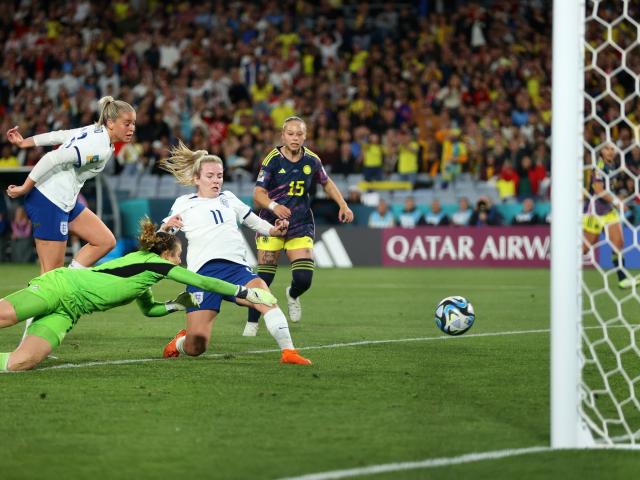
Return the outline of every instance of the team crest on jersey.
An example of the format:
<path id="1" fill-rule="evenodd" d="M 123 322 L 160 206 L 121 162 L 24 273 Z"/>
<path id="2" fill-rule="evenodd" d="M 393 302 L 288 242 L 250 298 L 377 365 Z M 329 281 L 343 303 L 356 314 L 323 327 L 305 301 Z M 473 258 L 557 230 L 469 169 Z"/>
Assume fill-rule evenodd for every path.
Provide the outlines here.
<path id="1" fill-rule="evenodd" d="M 68 233 L 68 223 L 67 221 L 64 221 L 60 222 L 60 233 L 63 235 L 67 235 Z"/>
<path id="2" fill-rule="evenodd" d="M 303 172 L 307 175 L 309 175 L 311 172 L 311 167 L 309 165 L 305 165 L 303 168 Z"/>
<path id="3" fill-rule="evenodd" d="M 204 298 L 204 292 L 202 291 L 196 291 L 198 292 L 194 292 L 194 295 L 198 304 L 201 304 L 203 302 Z"/>
<path id="4" fill-rule="evenodd" d="M 87 161 L 87 163 L 95 163 L 99 162 L 99 156 L 97 155 L 87 155 L 86 159 Z"/>
<path id="5" fill-rule="evenodd" d="M 221 200 L 222 205 L 228 208 L 229 208 L 229 204 L 227 199 L 222 197 L 220 197 L 220 202 Z"/>
<path id="6" fill-rule="evenodd" d="M 262 169 L 261 169 L 257 178 L 258 183 L 259 182 L 264 180 L 265 176 L 265 171 Z"/>

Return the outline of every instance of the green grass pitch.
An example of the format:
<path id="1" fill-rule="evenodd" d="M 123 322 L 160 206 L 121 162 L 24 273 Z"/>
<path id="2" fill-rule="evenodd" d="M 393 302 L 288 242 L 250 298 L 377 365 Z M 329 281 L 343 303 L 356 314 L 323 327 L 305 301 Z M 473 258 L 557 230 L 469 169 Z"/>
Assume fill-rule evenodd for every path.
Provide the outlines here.
<path id="1" fill-rule="evenodd" d="M 295 342 L 314 363 L 313 367 L 279 366 L 277 347 L 262 324 L 257 338 L 241 337 L 247 311 L 226 303 L 216 323 L 207 357 L 159 360 L 163 346 L 185 322 L 181 313 L 158 319 L 145 319 L 134 304 L 82 318 L 60 348 L 35 372 L 0 375 L 0 478 L 129 479 L 182 478 L 243 479 L 273 479 L 374 465 L 454 457 L 469 454 L 549 445 L 549 272 L 544 270 L 382 269 L 317 270 L 312 289 L 303 298 L 303 321 L 290 327 Z M 550 478 L 633 478 L 640 464 L 637 452 L 599 451 L 548 451 L 498 459 L 370 475 L 371 479 Z M 433 311 L 440 298 L 452 295 L 465 295 L 475 306 L 477 318 L 475 326 L 463 337 L 447 337 L 434 326 Z M 35 267 L 1 265 L 0 296 L 22 287 L 36 272 Z M 14 327 L 0 331 L 0 352 L 15 347 L 23 329 Z M 166 280 L 154 288 L 158 299 L 174 297 L 182 287 Z M 283 290 L 290 277 L 289 268 L 280 268 L 273 287 L 286 309 Z M 48 368 L 65 364 L 77 364 L 79 368 Z"/>

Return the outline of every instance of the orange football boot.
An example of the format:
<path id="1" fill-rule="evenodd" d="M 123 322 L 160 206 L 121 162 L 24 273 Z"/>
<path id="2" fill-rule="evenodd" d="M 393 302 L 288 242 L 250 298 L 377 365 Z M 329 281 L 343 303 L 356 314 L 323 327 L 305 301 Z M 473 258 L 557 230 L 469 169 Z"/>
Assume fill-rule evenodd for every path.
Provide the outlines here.
<path id="1" fill-rule="evenodd" d="M 312 362 L 308 359 L 303 357 L 299 354 L 297 350 L 293 349 L 283 349 L 280 363 L 287 364 L 308 365 L 312 365 Z"/>
<path id="2" fill-rule="evenodd" d="M 175 337 L 164 347 L 163 353 L 163 357 L 166 358 L 178 357 L 180 354 L 176 347 L 176 343 L 179 338 L 186 336 L 186 330 L 184 329 L 177 333 Z"/>

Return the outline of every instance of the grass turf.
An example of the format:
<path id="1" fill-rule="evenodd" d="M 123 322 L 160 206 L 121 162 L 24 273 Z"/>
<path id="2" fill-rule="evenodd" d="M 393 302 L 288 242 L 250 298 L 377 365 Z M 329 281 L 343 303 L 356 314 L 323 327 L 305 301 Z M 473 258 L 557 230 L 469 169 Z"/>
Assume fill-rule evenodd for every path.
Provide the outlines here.
<path id="1" fill-rule="evenodd" d="M 37 371 L 0 376 L 4 407 L 0 411 L 0 479 L 47 478 L 168 478 L 270 479 L 378 464 L 413 461 L 549 444 L 549 272 L 542 270 L 382 269 L 360 268 L 345 270 L 317 270 L 311 291 L 303 297 L 303 321 L 290 327 L 295 342 L 314 363 L 312 367 L 280 366 L 275 344 L 262 324 L 258 338 L 241 338 L 246 311 L 226 303 L 217 322 L 207 357 L 158 360 L 164 345 L 184 323 L 183 314 L 147 320 L 131 305 L 82 318 L 60 348 Z M 635 453 L 616 451 L 554 451 L 465 464 L 373 475 L 369 478 L 512 478 L 518 474 L 530 478 L 585 477 L 630 478 L 640 464 Z M 468 297 L 476 308 L 477 320 L 471 331 L 462 337 L 446 337 L 436 329 L 431 315 L 440 298 L 454 294 Z M 34 268 L 3 265 L 0 295 L 16 290 L 37 273 Z M 0 352 L 13 349 L 22 331 L 18 326 L 0 332 Z M 166 280 L 155 288 L 156 298 L 172 298 L 182 287 Z M 273 290 L 282 299 L 289 271 L 280 268 Z M 82 368 L 48 369 L 54 365 L 79 364 Z M 103 364 L 124 359 L 137 361 L 130 364 Z"/>

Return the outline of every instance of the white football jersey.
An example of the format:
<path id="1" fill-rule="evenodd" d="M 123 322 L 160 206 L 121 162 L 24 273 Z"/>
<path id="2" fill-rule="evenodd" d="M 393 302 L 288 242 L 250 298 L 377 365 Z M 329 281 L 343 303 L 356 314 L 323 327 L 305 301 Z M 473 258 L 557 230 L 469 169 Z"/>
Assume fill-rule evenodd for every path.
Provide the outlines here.
<path id="1" fill-rule="evenodd" d="M 107 162 L 113 157 L 114 150 L 105 126 L 90 125 L 77 129 L 47 133 L 53 141 L 45 143 L 52 145 L 62 143 L 57 149 L 49 152 L 45 156 L 53 157 L 53 167 L 36 180 L 36 186 L 40 192 L 52 202 L 66 212 L 70 211 L 75 205 L 79 193 L 82 187 L 87 180 L 96 176 L 105 168 Z"/>
<path id="2" fill-rule="evenodd" d="M 182 230 L 188 240 L 187 255 L 187 269 L 196 272 L 208 261 L 216 259 L 222 259 L 249 266 L 246 257 L 246 244 L 238 226 L 242 223 L 251 212 L 251 208 L 240 200 L 231 191 L 224 191 L 216 198 L 210 198 L 200 197 L 195 193 L 182 196 L 176 199 L 168 216 L 162 222 L 167 222 L 169 218 L 177 214 L 181 216 L 183 224 Z"/>

